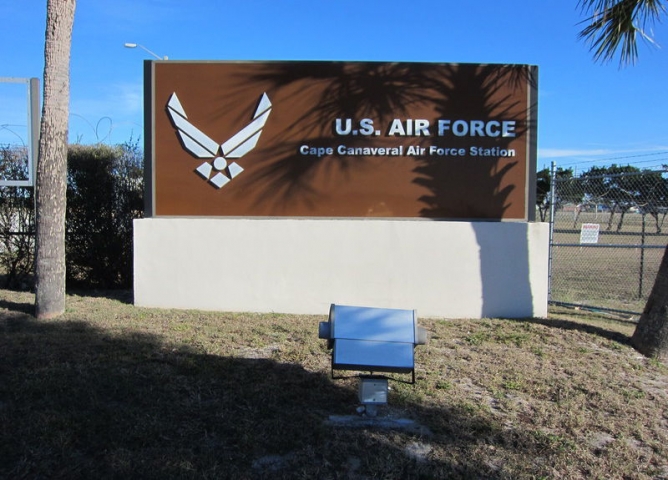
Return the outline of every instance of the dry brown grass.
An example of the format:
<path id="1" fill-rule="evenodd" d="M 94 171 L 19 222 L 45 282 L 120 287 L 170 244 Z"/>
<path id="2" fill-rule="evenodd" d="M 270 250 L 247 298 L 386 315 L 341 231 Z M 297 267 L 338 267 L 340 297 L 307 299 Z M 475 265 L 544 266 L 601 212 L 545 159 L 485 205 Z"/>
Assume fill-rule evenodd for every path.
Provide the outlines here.
<path id="1" fill-rule="evenodd" d="M 0 290 L 0 478 L 594 478 L 668 478 L 668 367 L 640 356 L 627 344 L 633 325 L 580 312 L 554 311 L 549 320 L 420 320 L 432 335 L 427 346 L 417 348 L 417 385 L 391 382 L 390 404 L 380 415 L 410 417 L 425 428 L 417 431 L 338 427 L 327 424 L 329 415 L 355 414 L 357 381 L 332 381 L 329 377 L 329 354 L 316 329 L 323 316 L 235 314 L 136 308 L 119 297 L 69 296 L 67 313 L 56 321 L 40 322 L 30 314 L 33 296 Z"/>

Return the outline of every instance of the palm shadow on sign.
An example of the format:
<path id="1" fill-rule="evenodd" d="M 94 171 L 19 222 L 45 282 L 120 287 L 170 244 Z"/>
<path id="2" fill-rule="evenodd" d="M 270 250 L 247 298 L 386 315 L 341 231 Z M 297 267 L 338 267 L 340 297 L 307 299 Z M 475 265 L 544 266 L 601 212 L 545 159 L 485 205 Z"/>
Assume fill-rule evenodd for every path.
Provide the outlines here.
<path id="1" fill-rule="evenodd" d="M 282 124 L 274 138 L 264 138 L 262 143 L 271 145 L 271 151 L 259 147 L 259 165 L 253 180 L 266 184 L 268 194 L 257 202 L 280 204 L 297 204 L 304 201 L 316 201 L 321 193 L 310 187 L 314 177 L 338 173 L 348 174 L 352 169 L 368 167 L 373 161 L 371 157 L 330 155 L 320 157 L 300 155 L 299 146 L 306 142 L 313 148 L 331 147 L 335 141 L 344 141 L 348 147 L 368 146 L 370 141 L 386 145 L 411 143 L 429 147 L 434 138 L 386 136 L 387 126 L 394 119 L 416 118 L 416 112 L 430 116 L 432 137 L 435 133 L 437 118 L 468 119 L 473 111 L 478 117 L 470 120 L 514 119 L 524 114 L 510 96 L 501 92 L 501 87 L 507 83 L 525 84 L 530 71 L 525 66 L 480 66 L 386 63 L 358 63 L 316 62 L 312 64 L 269 64 L 260 72 L 253 75 L 247 85 L 264 84 L 271 91 L 288 91 L 287 104 L 294 104 L 302 113 L 287 125 Z M 505 177 L 523 166 L 515 159 L 494 170 L 499 156 L 490 156 L 471 158 L 428 156 L 416 157 L 412 181 L 423 188 L 424 193 L 419 200 L 425 205 L 415 216 L 438 219 L 499 219 L 510 205 L 506 202 L 513 189 Z M 370 118 L 384 130 L 382 137 L 349 136 L 336 138 L 332 131 L 336 118 Z M 447 136 L 448 146 L 468 149 L 472 138 L 451 135 Z M 508 148 L 511 138 L 495 138 L 494 147 Z M 472 184 L 485 195 L 472 195 L 464 189 Z M 517 136 L 523 135 L 528 126 L 518 121 Z M 279 159 L 271 162 L 261 160 L 270 157 Z M 276 106 L 274 117 L 281 114 Z"/>
<path id="2" fill-rule="evenodd" d="M 515 170 L 528 168 L 523 158 L 511 157 L 507 161 L 497 155 L 446 159 L 442 157 L 426 156 L 415 170 L 417 176 L 415 182 L 426 187 L 430 193 L 420 198 L 426 205 L 421 214 L 433 218 L 451 218 L 455 216 L 471 219 L 501 219 L 508 208 L 515 208 L 514 218 L 518 218 L 517 209 L 523 205 L 514 205 L 510 197 L 514 189 L 522 189 L 525 185 L 508 182 L 506 178 Z M 439 97 L 434 100 L 439 116 L 445 118 L 466 118 L 467 112 L 478 112 L 477 120 L 487 121 L 500 118 L 517 121 L 516 136 L 528 134 L 535 126 L 520 121 L 520 117 L 535 122 L 535 105 L 529 105 L 530 112 L 518 111 L 518 105 L 509 95 L 499 92 L 503 84 L 535 86 L 536 79 L 525 66 L 511 66 L 501 71 L 493 66 L 483 66 L 474 71 L 446 70 L 436 82 L 440 86 Z M 528 244 L 528 224 L 522 230 L 508 224 L 496 225 L 492 234 L 490 223 L 473 221 L 472 225 L 479 247 L 482 295 L 481 317 L 514 315 L 515 305 L 532 305 L 533 297 L 530 278 L 529 258 L 498 254 L 501 237 L 506 244 L 515 245 Z M 449 148 L 469 150 L 473 145 L 470 137 L 451 137 Z M 495 137 L 494 146 L 501 151 L 511 151 L 511 137 Z M 466 189 L 472 185 L 476 186 L 475 195 Z M 533 208 L 528 197 L 525 201 L 528 208 Z M 530 171 L 523 174 L 529 178 Z M 526 317 L 533 312 L 526 311 Z"/>
<path id="3" fill-rule="evenodd" d="M 517 186 L 508 184 L 504 177 L 513 170 L 522 167 L 516 157 L 498 166 L 500 155 L 462 157 L 423 156 L 421 165 L 415 168 L 416 177 L 415 182 L 426 187 L 429 193 L 420 198 L 426 206 L 421 212 L 423 216 L 433 218 L 500 219 L 509 206 L 508 197 Z M 518 126 L 515 131 L 517 137 L 526 133 L 527 127 L 520 121 L 517 102 L 507 94 L 499 93 L 503 84 L 510 82 L 527 82 L 522 76 L 527 73 L 524 67 L 510 67 L 500 72 L 497 66 L 481 66 L 478 70 L 446 69 L 433 82 L 438 85 L 438 96 L 431 99 L 436 107 L 437 118 L 469 119 L 470 112 L 477 112 L 475 120 L 486 121 L 501 119 L 515 120 Z M 470 153 L 470 147 L 475 147 L 476 137 L 448 135 L 446 147 Z M 500 151 L 510 149 L 511 137 L 498 136 L 493 139 L 494 146 Z M 468 190 L 472 185 L 476 188 L 475 193 Z M 423 141 L 424 147 L 429 145 L 429 139 Z"/>
<path id="4" fill-rule="evenodd" d="M 295 68 L 294 64 L 271 64 L 248 83 L 264 83 L 277 90 L 292 89 L 290 100 L 299 103 L 300 97 L 309 93 L 298 88 L 304 80 L 322 86 L 319 96 L 311 97 L 301 116 L 282 130 L 281 137 L 269 139 L 266 144 L 279 145 L 277 161 L 263 163 L 254 176 L 268 193 L 256 202 L 275 205 L 277 215 L 289 205 L 301 204 L 310 209 L 327 198 L 327 194 L 313 188 L 315 178 L 350 178 L 353 172 L 373 172 L 375 159 L 367 157 L 330 156 L 314 157 L 298 154 L 299 147 L 306 137 L 310 146 L 324 148 L 332 145 L 331 125 L 336 118 L 371 118 L 385 126 L 394 118 L 403 118 L 424 111 L 433 130 L 440 118 L 486 121 L 499 119 L 516 120 L 516 137 L 535 131 L 526 121 L 535 122 L 535 105 L 522 106 L 503 86 L 520 89 L 524 86 L 535 87 L 536 81 L 534 70 L 525 66 L 497 66 L 366 63 L 319 63 Z M 498 255 L 499 235 L 509 244 L 527 244 L 528 226 L 523 230 L 507 225 L 497 227 L 494 235 L 490 235 L 490 225 L 476 220 L 500 219 L 510 212 L 510 218 L 522 218 L 528 215 L 530 195 L 522 182 L 529 174 L 522 150 L 516 157 L 504 157 L 493 155 L 453 157 L 426 155 L 415 157 L 411 171 L 401 172 L 412 177 L 408 180 L 420 193 L 418 210 L 411 216 L 424 218 L 473 221 L 472 226 L 479 246 L 483 304 L 481 316 L 513 314 L 507 310 L 508 298 L 517 299 L 517 304 L 532 305 L 532 294 L 529 276 L 529 259 Z M 448 148 L 469 152 L 476 138 L 449 134 L 444 140 Z M 428 150 L 436 132 L 432 130 L 432 137 L 409 137 L 384 139 L 392 144 L 409 141 Z M 497 148 L 498 152 L 511 150 L 511 137 L 499 136 L 484 144 L 486 148 Z M 359 136 L 344 138 L 350 147 L 368 145 L 369 138 Z M 374 216 L 374 205 L 363 205 L 357 214 L 341 216 Z M 515 277 L 505 278 L 505 272 L 515 271 Z M 259 157 L 269 157 L 269 151 Z M 477 118 L 469 118 L 474 111 Z"/>
<path id="5" fill-rule="evenodd" d="M 495 478 L 497 472 L 486 463 L 480 449 L 481 442 L 515 450 L 519 456 L 537 455 L 539 446 L 530 433 L 505 427 L 476 412 L 455 405 L 429 406 L 408 400 L 403 407 L 433 433 L 426 437 L 414 432 L 390 432 L 373 428 L 349 429 L 325 425 L 328 415 L 352 413 L 356 402 L 355 386 L 330 380 L 326 371 L 307 370 L 300 364 L 257 349 L 239 357 L 205 354 L 201 345 L 167 343 L 160 337 L 130 328 L 121 330 L 94 327 L 92 320 L 40 321 L 7 303 L 0 321 L 0 456 L 0 478 L 294 478 L 296 471 L 303 478 L 339 478 L 360 475 L 389 478 Z M 407 446 L 423 442 L 446 453 L 435 458 L 416 459 Z M 299 351 L 302 361 L 313 361 L 312 356 L 326 358 L 327 352 Z"/>
<path id="6" fill-rule="evenodd" d="M 429 101 L 422 88 L 426 79 L 422 67 L 399 64 L 318 62 L 317 65 L 303 64 L 269 64 L 263 72 L 254 76 L 248 84 L 265 83 L 271 89 L 292 91 L 289 101 L 301 106 L 304 96 L 308 98 L 309 105 L 303 109 L 303 113 L 289 125 L 284 126 L 277 135 L 265 142 L 272 145 L 271 151 L 261 150 L 260 158 L 266 157 L 279 158 L 271 163 L 259 159 L 260 167 L 254 174 L 254 181 L 265 185 L 266 196 L 258 199 L 257 204 L 274 204 L 276 213 L 280 215 L 283 208 L 296 205 L 305 205 L 307 209 L 315 211 L 314 206 L 328 196 L 326 192 L 314 189 L 313 185 L 319 179 L 335 177 L 345 181 L 353 171 L 362 171 L 374 168 L 367 157 L 340 156 L 306 156 L 299 153 L 299 148 L 307 139 L 309 147 L 316 148 L 332 147 L 334 118 L 372 118 L 381 126 L 394 116 L 404 116 L 412 104 Z M 345 137 L 346 147 L 368 146 L 368 138 L 361 136 Z M 318 92 L 314 95 L 310 88 L 300 89 L 301 85 L 316 85 Z"/>

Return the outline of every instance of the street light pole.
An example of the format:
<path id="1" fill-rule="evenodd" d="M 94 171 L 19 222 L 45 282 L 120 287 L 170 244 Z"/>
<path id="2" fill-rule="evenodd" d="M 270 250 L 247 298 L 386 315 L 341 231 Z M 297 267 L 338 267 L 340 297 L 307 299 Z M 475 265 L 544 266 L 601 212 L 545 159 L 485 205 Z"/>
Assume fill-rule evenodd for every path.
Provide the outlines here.
<path id="1" fill-rule="evenodd" d="M 161 57 L 152 51 L 140 44 L 134 43 L 126 43 L 123 45 L 127 48 L 136 48 L 138 47 L 142 49 L 159 60 L 168 60 L 168 56 Z"/>

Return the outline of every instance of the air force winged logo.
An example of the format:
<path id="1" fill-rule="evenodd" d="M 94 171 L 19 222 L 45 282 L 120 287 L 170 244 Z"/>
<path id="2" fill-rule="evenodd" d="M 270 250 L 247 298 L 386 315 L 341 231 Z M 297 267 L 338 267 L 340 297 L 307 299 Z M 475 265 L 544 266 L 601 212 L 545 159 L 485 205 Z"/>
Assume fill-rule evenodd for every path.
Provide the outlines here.
<path id="1" fill-rule="evenodd" d="M 265 124 L 271 112 L 272 105 L 266 93 L 262 94 L 257 108 L 250 123 L 226 141 L 220 145 L 205 134 L 188 121 L 187 116 L 176 94 L 175 92 L 170 96 L 167 106 L 168 113 L 179 135 L 185 149 L 196 157 L 202 159 L 212 159 L 201 164 L 196 171 L 218 189 L 222 187 L 242 172 L 243 168 L 233 160 L 241 158 L 256 147 Z"/>

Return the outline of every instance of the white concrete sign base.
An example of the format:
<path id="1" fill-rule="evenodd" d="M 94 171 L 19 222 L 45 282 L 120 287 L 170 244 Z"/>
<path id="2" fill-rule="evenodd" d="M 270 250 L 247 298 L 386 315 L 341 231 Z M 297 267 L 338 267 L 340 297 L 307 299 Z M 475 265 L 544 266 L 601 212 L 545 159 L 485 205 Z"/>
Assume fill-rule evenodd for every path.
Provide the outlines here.
<path id="1" fill-rule="evenodd" d="M 134 297 L 136 306 L 223 311 L 268 312 L 327 315 L 331 303 L 386 308 L 416 309 L 419 317 L 468 318 L 501 317 L 547 317 L 548 264 L 548 224 L 519 222 L 453 222 L 422 220 L 188 218 L 162 218 L 134 220 Z"/>

